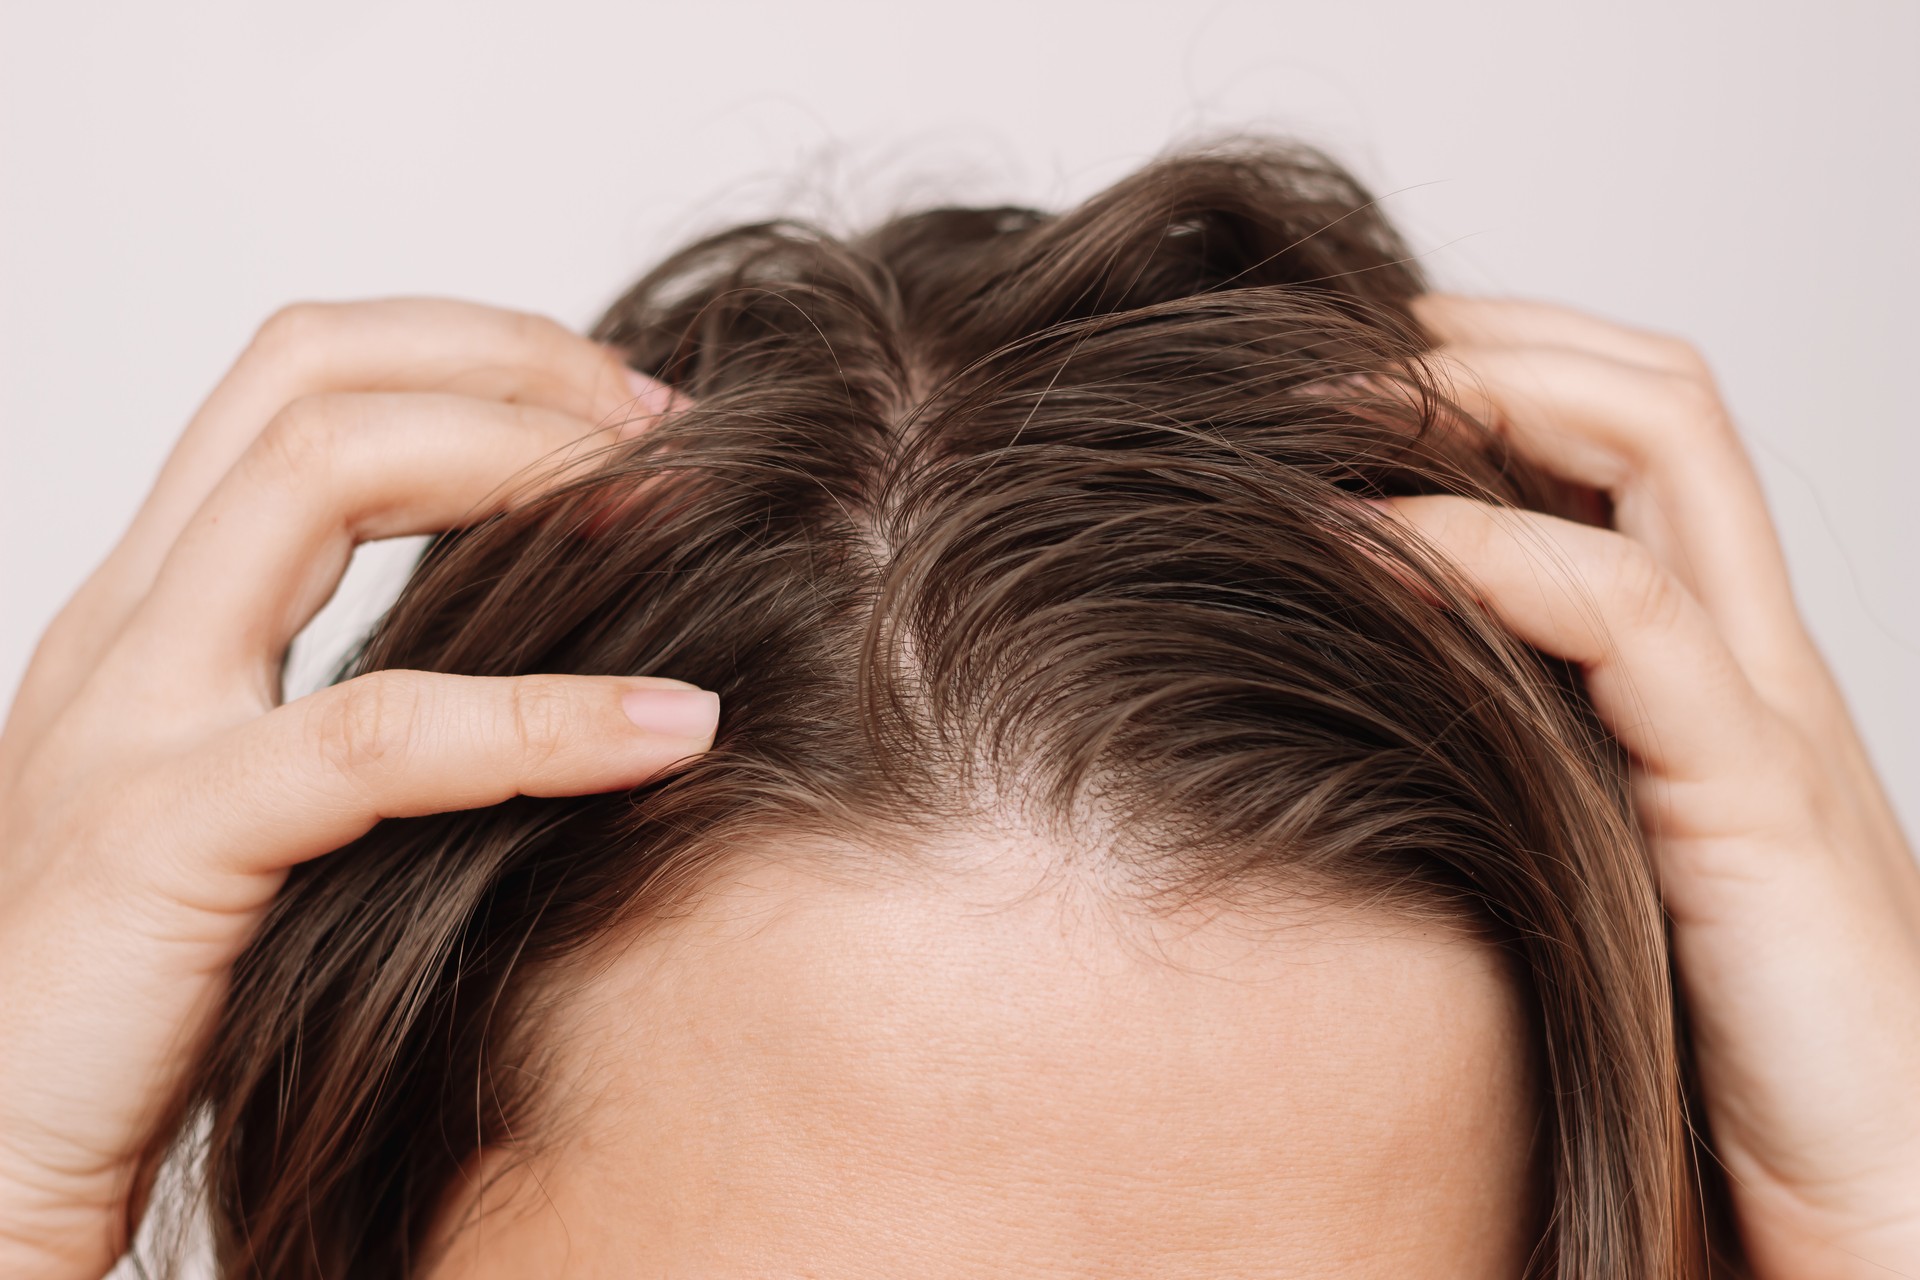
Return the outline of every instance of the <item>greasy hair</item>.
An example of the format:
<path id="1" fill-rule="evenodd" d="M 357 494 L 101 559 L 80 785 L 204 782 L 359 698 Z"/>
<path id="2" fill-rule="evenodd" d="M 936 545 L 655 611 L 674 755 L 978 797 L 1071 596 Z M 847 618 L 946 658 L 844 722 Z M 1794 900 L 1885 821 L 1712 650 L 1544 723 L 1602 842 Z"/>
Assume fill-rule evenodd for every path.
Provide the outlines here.
<path id="1" fill-rule="evenodd" d="M 241 960 L 194 1092 L 148 1162 L 191 1149 L 223 1278 L 399 1280 L 424 1266 L 430 1222 L 481 1148 L 538 1141 L 542 977 L 693 894 L 733 848 L 774 856 L 817 835 L 906 865 L 946 839 L 1020 824 L 1095 858 L 1148 899 L 1329 893 L 1460 921 L 1506 954 L 1532 1028 L 1538 1129 L 1532 1276 L 1629 1280 L 1717 1275 L 1708 1158 L 1688 1124 L 1688 1073 L 1659 902 L 1627 798 L 1624 760 L 1583 699 L 1577 675 L 1514 641 L 1476 607 L 1452 573 L 1363 499 L 1440 492 L 1566 512 L 1570 499 L 1447 399 L 1408 304 L 1425 286 L 1405 247 L 1356 180 L 1316 152 L 1254 141 L 1172 154 L 1064 214 L 1005 208 L 932 208 L 847 236 L 784 221 L 736 227 L 679 250 L 615 302 L 594 333 L 693 401 L 569 480 L 434 544 L 347 674 L 394 667 L 493 676 L 540 672 L 671 676 L 718 691 L 723 709 L 716 747 L 669 778 L 626 792 L 384 822 L 349 847 L 297 869 Z"/>

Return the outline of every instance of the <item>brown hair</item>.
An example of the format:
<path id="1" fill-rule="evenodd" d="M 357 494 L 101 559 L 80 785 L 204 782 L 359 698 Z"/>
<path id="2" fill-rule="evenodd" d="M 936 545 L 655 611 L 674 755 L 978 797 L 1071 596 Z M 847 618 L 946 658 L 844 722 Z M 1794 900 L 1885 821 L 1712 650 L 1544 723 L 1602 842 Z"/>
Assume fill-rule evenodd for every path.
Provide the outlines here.
<path id="1" fill-rule="evenodd" d="M 1441 491 L 1553 507 L 1557 494 L 1437 393 L 1407 303 L 1423 286 L 1403 246 L 1355 180 L 1315 153 L 1251 143 L 1165 158 L 1064 215 L 1013 208 L 937 208 L 844 239 L 787 222 L 738 227 L 680 251 L 619 299 L 595 332 L 697 405 L 606 456 L 592 475 L 437 542 L 355 665 L 496 675 L 541 671 L 672 675 L 720 692 L 724 713 L 716 749 L 670 780 L 630 792 L 383 823 L 354 845 L 297 870 L 235 974 L 221 1027 L 180 1124 L 202 1162 L 222 1277 L 379 1279 L 415 1273 L 428 1220 L 475 1151 L 527 1133 L 540 975 L 691 890 L 729 842 L 776 833 L 926 834 L 988 824 L 1007 797 L 1099 851 L 1149 892 L 1261 894 L 1310 884 L 1470 920 L 1507 952 L 1534 1023 L 1540 1071 L 1542 1236 L 1533 1273 L 1584 1280 L 1705 1276 L 1709 1266 L 1662 920 L 1624 793 L 1622 762 L 1566 672 L 1503 635 L 1444 572 L 1355 498 Z"/>

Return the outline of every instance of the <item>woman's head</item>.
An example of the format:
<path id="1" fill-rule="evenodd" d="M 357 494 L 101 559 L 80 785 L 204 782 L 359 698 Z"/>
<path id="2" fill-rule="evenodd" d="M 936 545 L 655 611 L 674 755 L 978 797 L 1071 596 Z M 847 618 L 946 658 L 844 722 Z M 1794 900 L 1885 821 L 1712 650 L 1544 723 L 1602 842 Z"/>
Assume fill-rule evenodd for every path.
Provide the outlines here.
<path id="1" fill-rule="evenodd" d="M 694 401 L 575 481 L 436 545 L 359 663 L 487 674 L 551 671 L 670 675 L 721 693 L 716 750 L 641 791 L 394 822 L 296 873 L 237 976 L 201 1093 L 219 1246 L 235 1274 L 403 1276 L 453 1241 L 451 1258 L 503 1267 L 512 1247 L 698 1274 L 1100 1274 L 1480 1274 L 1521 1265 L 1564 1276 L 1683 1274 L 1698 1266 L 1698 1215 L 1660 917 L 1611 750 L 1568 676 L 1507 638 L 1362 498 L 1448 491 L 1543 505 L 1561 500 L 1429 384 L 1408 305 L 1421 286 L 1398 241 L 1351 179 L 1311 154 L 1256 148 L 1164 160 L 1064 216 L 1000 208 L 919 213 L 847 240 L 784 224 L 735 229 L 675 255 L 616 304 L 596 333 Z"/>

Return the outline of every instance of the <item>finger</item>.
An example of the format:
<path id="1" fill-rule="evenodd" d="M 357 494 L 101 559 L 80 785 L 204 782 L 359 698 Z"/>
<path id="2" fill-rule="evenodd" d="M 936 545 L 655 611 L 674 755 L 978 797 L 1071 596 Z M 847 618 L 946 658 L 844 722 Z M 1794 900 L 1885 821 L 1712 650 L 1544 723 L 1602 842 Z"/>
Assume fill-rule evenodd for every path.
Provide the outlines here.
<path id="1" fill-rule="evenodd" d="M 420 390 L 460 394 L 548 408 L 595 424 L 644 423 L 672 407 L 671 389 L 627 370 L 618 354 L 541 317 L 451 300 L 396 299 L 338 304 L 299 304 L 271 318 L 196 415 L 167 461 L 153 489 L 116 548 L 56 618 L 34 656 L 9 718 L 8 751 L 19 750 L 72 695 L 143 596 L 175 539 L 199 506 L 276 412 L 301 396 L 353 390 Z"/>
<path id="2" fill-rule="evenodd" d="M 1637 541 L 1614 532 L 1534 513 L 1500 508 L 1463 498 L 1434 496 L 1387 500 L 1379 505 L 1439 556 L 1507 630 L 1537 649 L 1581 666 L 1595 711 L 1642 767 L 1675 782 L 1744 775 L 1771 739 L 1770 716 L 1703 608 Z"/>
<path id="3" fill-rule="evenodd" d="M 1699 599 L 1746 668 L 1765 689 L 1783 692 L 1806 679 L 1819 667 L 1795 608 L 1783 556 L 1757 478 L 1730 422 L 1712 392 L 1690 379 L 1571 349 L 1449 346 L 1436 353 L 1435 362 L 1457 403 L 1506 437 L 1518 453 L 1560 478 L 1605 491 L 1612 500 L 1615 528 L 1640 542 Z"/>
<path id="4" fill-rule="evenodd" d="M 1416 317 L 1438 345 L 1544 347 L 1561 347 L 1607 357 L 1653 370 L 1711 382 L 1710 371 L 1698 350 L 1684 340 L 1623 325 L 1566 307 L 1537 301 L 1433 293 L 1416 297 L 1410 305 Z"/>
<path id="5" fill-rule="evenodd" d="M 718 716 L 717 696 L 672 680 L 581 676 L 468 677 L 396 670 L 362 676 L 297 700 L 227 732 L 196 752 L 162 769 L 156 785 L 193 803 L 192 846 L 169 852 L 153 873 L 183 885 L 219 884 L 218 873 L 269 874 L 340 847 L 382 820 L 494 805 L 514 796 L 578 796 L 640 785 L 711 747 Z M 225 909 L 252 903 L 201 903 Z"/>
<path id="6" fill-rule="evenodd" d="M 285 408 L 205 502 L 177 543 L 101 672 L 123 706 L 129 690 L 158 690 L 182 711 L 238 684 L 259 701 L 274 701 L 279 664 L 287 643 L 332 594 L 357 542 L 448 529 L 493 514 L 517 498 L 579 473 L 617 436 L 551 410 L 443 395 L 365 393 L 308 397 Z"/>
<path id="7" fill-rule="evenodd" d="M 389 299 L 339 304 L 302 304 L 287 308 L 271 319 L 188 427 L 130 535 L 137 560 L 154 570 L 181 528 L 278 410 L 299 397 L 341 391 L 432 392 L 531 405 L 554 410 L 597 426 L 664 408 L 656 393 L 640 394 L 618 354 L 544 317 L 463 302 L 437 299 Z"/>

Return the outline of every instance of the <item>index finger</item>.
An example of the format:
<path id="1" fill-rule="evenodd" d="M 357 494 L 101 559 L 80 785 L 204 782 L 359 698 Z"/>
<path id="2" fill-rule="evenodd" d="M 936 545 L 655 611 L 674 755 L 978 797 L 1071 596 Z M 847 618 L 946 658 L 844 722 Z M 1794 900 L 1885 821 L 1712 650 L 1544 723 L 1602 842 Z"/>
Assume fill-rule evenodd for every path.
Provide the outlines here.
<path id="1" fill-rule="evenodd" d="M 1643 546 L 1620 533 L 1450 495 L 1387 499 L 1378 505 L 1441 557 L 1505 628 L 1532 647 L 1580 666 L 1596 713 L 1644 769 L 1675 782 L 1751 776 L 1765 764 L 1773 737 L 1770 714 L 1704 609 Z"/>
<path id="2" fill-rule="evenodd" d="M 382 820 L 490 806 L 518 796 L 577 796 L 646 784 L 710 749 L 720 706 L 716 695 L 668 678 L 561 675 L 474 677 L 418 671 L 386 670 L 361 676 L 285 705 L 159 767 L 153 787 L 192 806 L 191 841 L 155 865 L 127 870 L 186 891 L 227 875 L 270 876 L 350 842 Z"/>

